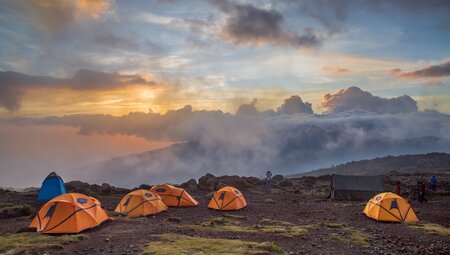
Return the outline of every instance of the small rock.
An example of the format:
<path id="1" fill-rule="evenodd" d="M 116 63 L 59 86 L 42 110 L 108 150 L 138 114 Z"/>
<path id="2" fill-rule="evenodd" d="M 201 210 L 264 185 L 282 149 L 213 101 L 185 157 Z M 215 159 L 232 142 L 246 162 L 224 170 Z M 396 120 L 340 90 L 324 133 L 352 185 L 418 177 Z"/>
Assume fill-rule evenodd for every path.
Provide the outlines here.
<path id="1" fill-rule="evenodd" d="M 268 199 L 270 198 L 266 199 L 265 198 L 264 203 L 272 204 L 276 204 L 276 201 L 272 199 Z"/>
<path id="2" fill-rule="evenodd" d="M 170 217 L 166 219 L 166 221 L 171 222 L 180 223 L 181 221 L 181 217 Z"/>

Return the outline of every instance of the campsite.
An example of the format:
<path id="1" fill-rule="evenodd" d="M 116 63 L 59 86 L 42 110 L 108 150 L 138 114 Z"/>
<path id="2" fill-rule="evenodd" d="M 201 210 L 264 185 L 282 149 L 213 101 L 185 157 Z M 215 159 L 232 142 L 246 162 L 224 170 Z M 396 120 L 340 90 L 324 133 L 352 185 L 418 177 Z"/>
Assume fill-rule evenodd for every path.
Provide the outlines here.
<path id="1" fill-rule="evenodd" d="M 450 255 L 450 0 L 20 0 L 0 0 L 0 255 L 359 255 L 363 254 L 382 255 Z"/>
<path id="2" fill-rule="evenodd" d="M 447 254 L 450 250 L 450 218 L 449 213 L 450 172 L 436 174 L 442 185 L 436 192 L 428 197 L 429 203 L 419 203 L 409 196 L 410 203 L 420 221 L 419 223 L 394 223 L 380 222 L 368 218 L 362 212 L 368 201 L 346 201 L 328 198 L 332 176 L 308 177 L 289 179 L 274 175 L 272 188 L 268 189 L 264 188 L 264 181 L 254 177 L 222 176 L 205 175 L 197 181 L 191 180 L 179 186 L 199 202 L 199 206 L 170 207 L 165 211 L 145 217 L 131 218 L 114 212 L 119 202 L 131 191 L 106 185 L 91 185 L 78 181 L 66 183 L 68 192 L 80 192 L 99 199 L 113 221 L 106 222 L 97 227 L 71 235 L 49 235 L 31 232 L 27 229 L 34 215 L 6 218 L 0 219 L 0 251 L 9 254 L 198 254 L 260 254 Z M 239 188 L 249 205 L 240 210 L 220 211 L 207 208 L 214 191 L 226 184 Z M 19 206 L 27 204 L 33 212 L 38 209 L 35 190 L 21 193 L 3 190 L 0 202 L 2 206 L 9 204 Z M 384 177 L 385 190 L 394 190 L 394 180 L 400 180 L 405 184 L 404 191 L 406 196 L 418 178 L 427 179 L 431 174 L 406 174 L 388 175 Z M 150 185 L 141 185 L 140 189 L 150 190 Z M 49 242 L 50 238 L 62 241 Z M 42 237 L 43 244 L 39 244 Z"/>

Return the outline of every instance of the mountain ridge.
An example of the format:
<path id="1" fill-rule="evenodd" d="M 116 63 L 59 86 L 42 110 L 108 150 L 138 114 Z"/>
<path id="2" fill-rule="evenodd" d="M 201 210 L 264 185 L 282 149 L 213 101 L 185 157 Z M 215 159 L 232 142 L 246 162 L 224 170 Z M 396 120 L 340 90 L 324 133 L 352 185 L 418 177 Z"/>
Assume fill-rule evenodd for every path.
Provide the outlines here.
<path id="1" fill-rule="evenodd" d="M 375 175 L 395 173 L 407 174 L 422 173 L 450 172 L 450 154 L 439 152 L 430 152 L 432 153 L 420 154 L 409 154 L 397 156 L 388 156 L 356 161 L 352 161 L 327 168 L 323 168 L 307 172 L 289 175 L 286 176 L 289 178 L 295 178 L 305 176 L 317 176 L 333 174 L 364 175 Z"/>

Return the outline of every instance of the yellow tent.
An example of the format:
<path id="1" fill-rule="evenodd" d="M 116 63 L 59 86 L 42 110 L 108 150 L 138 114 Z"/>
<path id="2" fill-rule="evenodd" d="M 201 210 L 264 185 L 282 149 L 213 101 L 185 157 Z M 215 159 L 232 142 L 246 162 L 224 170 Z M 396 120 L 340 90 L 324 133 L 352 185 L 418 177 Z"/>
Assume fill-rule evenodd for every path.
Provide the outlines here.
<path id="1" fill-rule="evenodd" d="M 149 191 L 158 194 L 162 199 L 164 203 L 168 206 L 178 207 L 182 207 L 197 206 L 199 203 L 184 190 L 185 189 L 175 187 L 171 185 L 167 184 L 162 184 L 154 186 Z"/>
<path id="2" fill-rule="evenodd" d="M 247 203 L 243 195 L 239 190 L 231 186 L 227 186 L 222 188 L 215 192 L 208 205 L 208 208 L 219 210 L 238 210 L 246 207 Z"/>
<path id="3" fill-rule="evenodd" d="M 410 205 L 406 200 L 399 196 L 393 193 L 389 192 L 385 192 L 377 195 L 368 201 L 363 212 L 365 215 L 378 221 L 403 222 L 417 222 L 419 221 L 416 215 Z"/>
<path id="4" fill-rule="evenodd" d="M 78 233 L 84 230 L 98 226 L 105 221 L 112 220 L 101 206 L 100 202 L 96 199 L 82 194 L 74 193 L 67 193 L 54 198 L 42 206 L 36 215 L 29 227 L 37 229 L 37 232 L 52 234 L 59 234 Z"/>
<path id="5" fill-rule="evenodd" d="M 167 210 L 167 206 L 163 202 L 160 196 L 154 193 L 150 192 L 146 190 L 136 190 L 124 196 L 117 206 L 115 212 L 121 213 L 125 214 L 130 217 L 134 217 L 145 216 L 159 213 Z"/>

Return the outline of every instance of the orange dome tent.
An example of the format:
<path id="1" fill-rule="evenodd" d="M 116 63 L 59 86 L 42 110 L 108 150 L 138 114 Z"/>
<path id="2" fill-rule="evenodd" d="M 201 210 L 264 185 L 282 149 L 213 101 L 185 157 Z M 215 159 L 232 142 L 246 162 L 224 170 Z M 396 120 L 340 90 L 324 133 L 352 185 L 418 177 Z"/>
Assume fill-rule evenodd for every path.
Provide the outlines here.
<path id="1" fill-rule="evenodd" d="M 57 234 L 78 233 L 84 230 L 98 226 L 104 222 L 113 219 L 108 217 L 107 212 L 101 207 L 101 203 L 96 199 L 82 194 L 74 193 L 67 193 L 54 198 L 42 206 L 29 226 L 31 228 L 36 228 L 37 232 L 49 234 Z"/>
<path id="2" fill-rule="evenodd" d="M 227 186 L 222 188 L 215 192 L 208 205 L 208 208 L 219 210 L 238 210 L 246 207 L 247 203 L 243 195 L 239 190 L 231 186 Z"/>
<path id="3" fill-rule="evenodd" d="M 159 195 L 167 206 L 180 207 L 197 206 L 199 203 L 187 193 L 184 189 L 175 187 L 171 185 L 167 184 L 160 184 L 162 185 L 153 186 L 150 190 L 150 191 Z"/>
<path id="4" fill-rule="evenodd" d="M 163 202 L 160 196 L 156 194 L 146 190 L 140 190 L 131 192 L 122 198 L 122 199 L 116 207 L 115 212 L 121 213 L 125 214 L 130 217 L 135 217 L 151 215 L 167 210 L 167 206 Z"/>
<path id="5" fill-rule="evenodd" d="M 381 193 L 375 196 L 367 203 L 363 212 L 365 215 L 378 221 L 405 222 L 417 222 L 419 221 L 416 215 L 410 205 L 406 200 L 399 196 L 393 193 L 389 192 L 384 192 L 386 193 Z"/>

